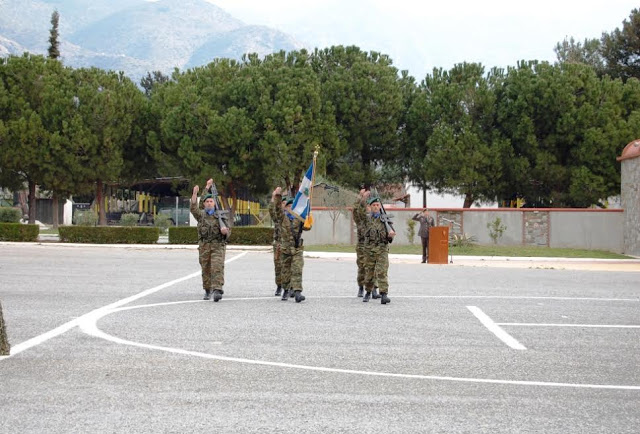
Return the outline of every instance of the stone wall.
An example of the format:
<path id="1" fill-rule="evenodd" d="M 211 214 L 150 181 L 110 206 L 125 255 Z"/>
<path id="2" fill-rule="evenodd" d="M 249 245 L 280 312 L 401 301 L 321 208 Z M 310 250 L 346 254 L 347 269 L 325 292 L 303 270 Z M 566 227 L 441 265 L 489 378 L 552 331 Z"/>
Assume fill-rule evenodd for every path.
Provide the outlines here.
<path id="1" fill-rule="evenodd" d="M 622 207 L 624 211 L 623 223 L 624 243 L 624 253 L 636 256 L 640 256 L 640 157 L 626 159 L 621 162 L 621 195 Z"/>

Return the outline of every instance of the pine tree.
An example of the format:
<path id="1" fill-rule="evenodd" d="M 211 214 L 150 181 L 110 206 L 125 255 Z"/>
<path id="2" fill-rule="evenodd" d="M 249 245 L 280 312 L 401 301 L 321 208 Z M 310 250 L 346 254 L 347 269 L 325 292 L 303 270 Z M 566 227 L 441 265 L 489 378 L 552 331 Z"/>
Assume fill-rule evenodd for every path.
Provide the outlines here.
<path id="1" fill-rule="evenodd" d="M 58 30 L 59 18 L 59 13 L 55 9 L 51 16 L 51 20 L 52 28 L 51 26 L 49 41 L 50 45 L 48 51 L 48 57 L 52 59 L 57 59 L 60 57 L 59 44 L 59 39 L 58 41 L 59 34 Z"/>

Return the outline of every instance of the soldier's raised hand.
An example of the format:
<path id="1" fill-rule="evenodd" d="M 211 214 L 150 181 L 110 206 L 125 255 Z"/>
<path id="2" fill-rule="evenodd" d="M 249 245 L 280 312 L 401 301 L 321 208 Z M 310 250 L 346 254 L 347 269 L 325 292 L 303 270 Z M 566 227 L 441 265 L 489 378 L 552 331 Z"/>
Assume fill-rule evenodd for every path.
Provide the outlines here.
<path id="1" fill-rule="evenodd" d="M 273 193 L 273 196 L 280 195 L 281 195 L 282 191 L 281 187 L 277 186 Z"/>
<path id="2" fill-rule="evenodd" d="M 209 180 L 208 178 L 205 189 L 207 190 L 211 188 L 213 184 L 213 180 L 211 177 Z"/>
<path id="3" fill-rule="evenodd" d="M 197 185 L 195 185 L 193 189 L 193 195 L 197 195 L 199 192 L 199 186 Z"/>

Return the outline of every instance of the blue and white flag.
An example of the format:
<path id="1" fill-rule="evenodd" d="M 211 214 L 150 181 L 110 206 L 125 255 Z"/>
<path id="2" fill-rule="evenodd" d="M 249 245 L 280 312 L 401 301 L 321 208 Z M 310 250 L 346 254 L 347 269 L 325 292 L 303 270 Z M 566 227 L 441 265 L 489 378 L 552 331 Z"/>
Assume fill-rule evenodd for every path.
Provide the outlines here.
<path id="1" fill-rule="evenodd" d="M 312 182 L 314 170 L 314 162 L 312 162 L 302 181 L 292 204 L 291 213 L 301 220 L 306 220 L 307 217 L 310 211 L 310 195 L 312 188 Z"/>

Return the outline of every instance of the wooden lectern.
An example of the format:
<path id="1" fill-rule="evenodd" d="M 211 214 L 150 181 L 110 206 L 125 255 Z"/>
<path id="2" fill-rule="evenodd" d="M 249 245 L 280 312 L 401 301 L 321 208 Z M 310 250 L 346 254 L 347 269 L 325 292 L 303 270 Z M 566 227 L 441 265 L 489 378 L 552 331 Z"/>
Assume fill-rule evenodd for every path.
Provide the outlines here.
<path id="1" fill-rule="evenodd" d="M 448 258 L 449 232 L 449 226 L 437 226 L 429 228 L 428 259 L 428 264 L 448 264 Z"/>

